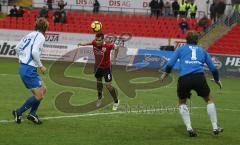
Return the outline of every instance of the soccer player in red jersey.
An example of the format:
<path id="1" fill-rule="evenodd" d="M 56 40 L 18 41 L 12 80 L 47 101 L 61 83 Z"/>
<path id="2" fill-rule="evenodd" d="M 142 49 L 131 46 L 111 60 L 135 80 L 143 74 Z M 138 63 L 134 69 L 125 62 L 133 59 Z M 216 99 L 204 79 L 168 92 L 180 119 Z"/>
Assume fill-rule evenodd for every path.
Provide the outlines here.
<path id="1" fill-rule="evenodd" d="M 113 109 L 115 111 L 117 110 L 119 105 L 119 101 L 114 88 L 112 85 L 111 80 L 112 82 L 111 63 L 110 59 L 111 51 L 112 50 L 114 50 L 114 54 L 113 63 L 115 63 L 118 52 L 118 47 L 116 47 L 114 43 L 109 43 L 104 41 L 104 34 L 102 33 L 97 33 L 94 40 L 92 42 L 86 43 L 79 43 L 77 47 L 82 46 L 92 45 L 93 47 L 93 51 L 95 58 L 95 69 L 94 67 L 95 72 L 95 76 L 97 80 L 97 81 L 98 100 L 96 106 L 98 107 L 101 105 L 103 97 L 102 95 L 102 91 L 103 87 L 102 78 L 104 77 L 106 84 L 106 86 L 114 100 Z"/>

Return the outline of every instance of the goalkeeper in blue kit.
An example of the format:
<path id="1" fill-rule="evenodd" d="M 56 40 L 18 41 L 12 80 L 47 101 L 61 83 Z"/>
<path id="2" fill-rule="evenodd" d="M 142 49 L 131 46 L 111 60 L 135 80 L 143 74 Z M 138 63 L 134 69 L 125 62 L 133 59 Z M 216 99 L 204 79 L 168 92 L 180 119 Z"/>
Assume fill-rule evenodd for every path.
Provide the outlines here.
<path id="1" fill-rule="evenodd" d="M 185 124 L 190 137 L 194 137 L 198 135 L 193 129 L 191 123 L 190 117 L 189 110 L 186 104 L 187 100 L 191 95 L 191 90 L 196 91 L 198 96 L 201 96 L 207 104 L 207 111 L 211 121 L 213 129 L 213 132 L 216 136 L 224 130 L 218 126 L 217 121 L 217 115 L 215 105 L 212 98 L 210 94 L 210 89 L 207 83 L 206 79 L 204 75 L 204 64 L 206 63 L 211 71 L 215 82 L 221 89 L 222 85 L 220 81 L 218 71 L 212 61 L 210 55 L 206 51 L 206 50 L 198 46 L 197 47 L 198 39 L 198 34 L 193 31 L 188 32 L 186 39 L 187 44 L 177 49 L 166 66 L 165 71 L 160 78 L 163 80 L 166 78 L 171 71 L 173 67 L 179 58 L 180 64 L 180 71 L 177 88 L 177 94 L 179 98 L 179 111 L 184 123 Z"/>

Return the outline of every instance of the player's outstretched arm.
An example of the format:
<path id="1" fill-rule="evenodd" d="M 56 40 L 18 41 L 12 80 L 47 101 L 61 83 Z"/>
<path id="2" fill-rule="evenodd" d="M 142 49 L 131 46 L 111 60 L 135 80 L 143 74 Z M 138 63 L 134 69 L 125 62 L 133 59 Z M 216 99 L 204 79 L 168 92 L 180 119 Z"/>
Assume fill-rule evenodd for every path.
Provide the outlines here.
<path id="1" fill-rule="evenodd" d="M 78 48 L 81 46 L 86 46 L 91 45 L 93 44 L 89 42 L 87 43 L 81 43 L 81 42 L 77 44 Z"/>

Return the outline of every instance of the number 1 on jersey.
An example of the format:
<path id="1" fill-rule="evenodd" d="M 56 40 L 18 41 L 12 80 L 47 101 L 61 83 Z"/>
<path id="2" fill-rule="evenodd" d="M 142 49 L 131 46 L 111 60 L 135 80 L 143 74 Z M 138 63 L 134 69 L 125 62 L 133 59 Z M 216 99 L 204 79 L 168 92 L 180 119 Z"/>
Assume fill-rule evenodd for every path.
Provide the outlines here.
<path id="1" fill-rule="evenodd" d="M 190 48 L 192 52 L 191 60 L 197 60 L 196 52 L 196 48 L 192 47 L 190 47 Z"/>

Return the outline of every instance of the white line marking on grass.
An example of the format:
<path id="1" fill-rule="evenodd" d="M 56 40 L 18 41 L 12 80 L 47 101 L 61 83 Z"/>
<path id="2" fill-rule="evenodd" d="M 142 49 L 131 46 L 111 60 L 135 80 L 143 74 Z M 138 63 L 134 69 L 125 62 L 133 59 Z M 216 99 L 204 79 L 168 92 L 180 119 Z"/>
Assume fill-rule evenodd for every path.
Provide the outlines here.
<path id="1" fill-rule="evenodd" d="M 153 110 L 147 110 L 131 111 L 125 111 L 113 112 L 97 113 L 80 114 L 76 115 L 63 116 L 59 116 L 47 117 L 39 118 L 42 120 L 49 120 L 56 119 L 71 118 L 85 117 L 96 116 L 108 115 L 121 114 L 139 113 L 146 112 L 161 111 L 166 111 L 166 109 L 155 109 Z M 14 122 L 14 120 L 0 120 L 0 123 L 7 123 Z M 173 108 L 169 108 L 169 110 L 171 109 L 175 109 Z"/>
<path id="2" fill-rule="evenodd" d="M 150 114 L 149 112 L 160 112 L 161 114 L 161 111 L 166 111 L 162 113 L 166 113 L 168 111 L 171 112 L 170 110 L 175 110 L 179 108 L 168 108 L 166 109 L 158 109 L 146 110 L 130 111 L 126 111 L 112 112 L 96 113 L 81 114 L 75 115 L 58 116 L 54 116 L 39 118 L 42 120 L 53 120 L 57 119 L 74 118 L 86 117 L 97 116 L 109 115 L 122 114 L 145 114 L 149 113 Z M 219 108 L 216 110 L 223 111 L 240 112 L 240 109 L 227 109 Z M 14 120 L 0 120 L 0 123 L 10 123 L 14 122 Z M 206 107 L 192 107 L 192 109 L 206 109 Z M 173 112 L 175 111 L 171 111 Z"/>
<path id="3" fill-rule="evenodd" d="M 0 76 L 20 76 L 17 74 L 0 74 Z"/>

